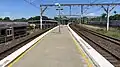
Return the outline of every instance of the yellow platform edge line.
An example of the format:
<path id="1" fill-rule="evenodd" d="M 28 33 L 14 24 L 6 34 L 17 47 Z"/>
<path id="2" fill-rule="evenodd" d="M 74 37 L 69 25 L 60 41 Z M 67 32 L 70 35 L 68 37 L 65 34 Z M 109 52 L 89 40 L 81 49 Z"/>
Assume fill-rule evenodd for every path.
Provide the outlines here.
<path id="1" fill-rule="evenodd" d="M 94 67 L 93 64 L 93 62 L 85 55 L 87 54 L 83 54 L 86 52 L 83 52 L 83 51 L 79 44 L 74 37 L 70 31 L 69 32 L 69 33 L 71 36 L 76 46 L 76 47 L 80 54 L 84 59 L 87 65 L 87 67 Z"/>
<path id="2" fill-rule="evenodd" d="M 40 39 L 34 44 L 24 52 L 20 55 L 14 60 L 9 64 L 8 63 L 7 67 L 11 67 L 17 62 L 27 53 L 39 43 L 43 38 L 43 37 Z"/>

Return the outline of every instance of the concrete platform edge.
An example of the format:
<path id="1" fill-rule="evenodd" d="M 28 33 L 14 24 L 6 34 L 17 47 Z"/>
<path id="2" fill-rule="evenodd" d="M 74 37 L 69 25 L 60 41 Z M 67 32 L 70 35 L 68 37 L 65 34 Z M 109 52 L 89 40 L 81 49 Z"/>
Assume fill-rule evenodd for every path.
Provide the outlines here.
<path id="1" fill-rule="evenodd" d="M 81 48 L 82 46 L 82 48 L 87 55 L 92 61 L 95 65 L 95 66 L 100 67 L 115 67 L 113 65 L 100 54 L 93 48 L 84 40 L 76 33 L 69 27 L 69 24 L 67 25 L 69 30 L 78 42 L 79 42 L 80 46 Z"/>
<path id="2" fill-rule="evenodd" d="M 32 46 L 38 41 L 50 32 L 59 27 L 57 26 L 52 29 L 48 31 L 36 38 L 30 42 L 28 43 L 24 46 L 14 52 L 8 56 L 1 60 L 0 61 L 0 67 L 4 67 L 10 63 L 20 55 Z"/>

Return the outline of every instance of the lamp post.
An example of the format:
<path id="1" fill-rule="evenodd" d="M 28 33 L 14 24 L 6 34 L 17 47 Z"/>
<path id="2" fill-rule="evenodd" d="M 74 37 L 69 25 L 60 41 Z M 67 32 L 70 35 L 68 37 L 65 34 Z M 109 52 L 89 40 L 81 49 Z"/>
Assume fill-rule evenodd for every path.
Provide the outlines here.
<path id="1" fill-rule="evenodd" d="M 55 9 L 59 11 L 59 33 L 60 31 L 60 25 L 61 21 L 60 18 L 61 20 L 60 10 L 64 10 L 60 7 L 62 6 L 58 3 L 55 3 L 56 7 L 57 5 L 58 7 L 59 8 Z"/>

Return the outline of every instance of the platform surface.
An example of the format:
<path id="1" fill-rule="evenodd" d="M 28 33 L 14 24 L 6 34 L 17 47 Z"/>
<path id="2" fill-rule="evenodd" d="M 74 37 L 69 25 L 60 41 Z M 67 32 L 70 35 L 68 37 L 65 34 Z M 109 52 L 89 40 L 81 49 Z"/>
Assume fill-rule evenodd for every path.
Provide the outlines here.
<path id="1" fill-rule="evenodd" d="M 58 32 L 58 28 L 54 30 L 41 39 L 36 45 L 23 55 L 17 58 L 19 58 L 20 59 L 16 59 L 13 63 L 10 64 L 11 67 L 89 67 L 88 63 L 86 61 L 83 57 L 79 52 L 71 35 L 70 34 L 68 29 L 67 26 L 61 26 L 61 33 Z"/>

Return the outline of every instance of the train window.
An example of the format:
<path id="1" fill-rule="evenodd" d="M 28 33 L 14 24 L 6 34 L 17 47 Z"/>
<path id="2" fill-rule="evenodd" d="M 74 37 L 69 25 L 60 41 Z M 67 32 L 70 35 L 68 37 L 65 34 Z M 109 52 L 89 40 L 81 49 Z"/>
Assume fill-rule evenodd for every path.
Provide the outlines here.
<path id="1" fill-rule="evenodd" d="M 5 29 L 2 29 L 1 31 L 1 35 L 5 35 Z"/>
<path id="2" fill-rule="evenodd" d="M 12 29 L 7 29 L 7 33 L 6 31 L 7 36 L 11 36 L 12 34 Z"/>
<path id="3" fill-rule="evenodd" d="M 7 35 L 9 35 L 9 30 L 7 30 Z"/>
<path id="4" fill-rule="evenodd" d="M 10 30 L 10 34 L 12 34 L 12 30 Z"/>

